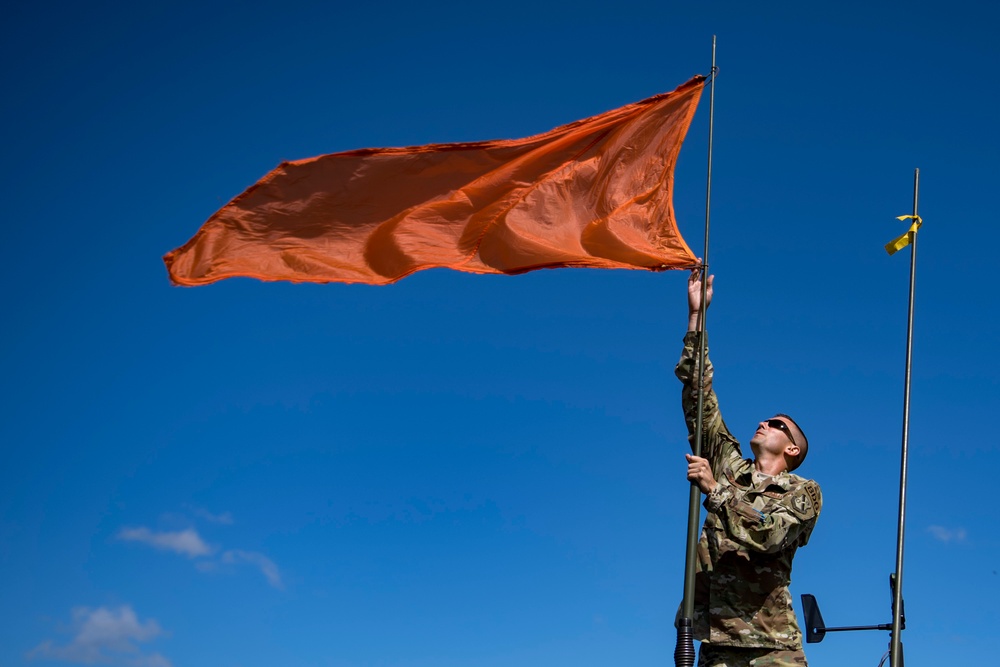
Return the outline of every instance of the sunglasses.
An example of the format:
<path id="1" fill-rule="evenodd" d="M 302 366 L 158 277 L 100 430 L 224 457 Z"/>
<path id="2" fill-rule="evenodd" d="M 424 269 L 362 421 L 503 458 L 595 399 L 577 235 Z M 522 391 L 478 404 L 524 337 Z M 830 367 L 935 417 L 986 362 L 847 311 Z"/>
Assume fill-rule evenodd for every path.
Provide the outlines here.
<path id="1" fill-rule="evenodd" d="M 788 425 L 784 421 L 777 419 L 768 419 L 766 422 L 769 427 L 781 430 L 789 439 L 793 445 L 797 445 Z"/>

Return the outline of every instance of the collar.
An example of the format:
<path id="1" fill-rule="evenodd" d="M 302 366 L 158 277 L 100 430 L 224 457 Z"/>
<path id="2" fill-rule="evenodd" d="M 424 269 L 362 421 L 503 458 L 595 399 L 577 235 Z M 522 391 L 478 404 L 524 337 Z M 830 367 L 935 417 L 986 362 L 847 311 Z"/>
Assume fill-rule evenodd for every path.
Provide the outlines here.
<path id="1" fill-rule="evenodd" d="M 751 459 L 745 459 L 743 469 L 729 481 L 736 482 L 741 486 L 762 492 L 774 486 L 782 492 L 788 492 L 794 485 L 793 476 L 786 470 L 774 475 L 769 475 L 759 472 Z"/>

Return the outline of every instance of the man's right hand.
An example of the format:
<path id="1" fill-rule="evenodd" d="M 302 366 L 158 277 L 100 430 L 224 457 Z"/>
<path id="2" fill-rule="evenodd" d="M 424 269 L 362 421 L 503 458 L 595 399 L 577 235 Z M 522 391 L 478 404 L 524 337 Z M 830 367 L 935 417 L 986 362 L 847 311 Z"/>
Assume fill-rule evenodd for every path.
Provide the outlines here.
<path id="1" fill-rule="evenodd" d="M 699 331 L 702 329 L 699 316 L 702 298 L 702 282 L 701 278 L 702 270 L 700 266 L 691 270 L 688 282 L 689 331 Z M 706 310 L 711 303 L 713 294 L 713 289 L 714 275 L 709 275 L 707 279 L 706 295 Z"/>
<path id="2" fill-rule="evenodd" d="M 691 454 L 685 454 L 688 465 L 687 479 L 694 484 L 698 485 L 703 494 L 710 494 L 718 485 L 712 472 L 711 465 L 707 459 L 702 457 L 697 457 Z"/>

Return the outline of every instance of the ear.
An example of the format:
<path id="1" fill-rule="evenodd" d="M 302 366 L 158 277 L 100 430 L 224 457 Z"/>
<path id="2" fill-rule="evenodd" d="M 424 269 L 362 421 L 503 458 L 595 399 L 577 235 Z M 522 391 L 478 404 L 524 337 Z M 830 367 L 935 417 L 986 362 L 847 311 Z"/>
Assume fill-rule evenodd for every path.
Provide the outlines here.
<path id="1" fill-rule="evenodd" d="M 800 453 L 800 448 L 796 444 L 790 443 L 784 450 L 784 454 L 792 458 L 797 458 Z"/>

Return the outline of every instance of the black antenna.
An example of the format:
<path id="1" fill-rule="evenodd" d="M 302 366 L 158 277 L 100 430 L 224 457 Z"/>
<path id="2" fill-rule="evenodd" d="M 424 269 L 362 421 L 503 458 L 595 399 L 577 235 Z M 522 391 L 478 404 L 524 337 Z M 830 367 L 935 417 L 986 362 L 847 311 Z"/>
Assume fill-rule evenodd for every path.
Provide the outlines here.
<path id="1" fill-rule="evenodd" d="M 694 649 L 693 631 L 695 572 L 701 504 L 700 499 L 701 493 L 697 484 L 692 481 L 689 499 L 683 597 L 680 614 L 676 622 L 677 636 L 674 657 L 675 667 L 694 667 L 696 654 Z M 693 450 L 694 456 L 701 456 L 702 437 L 704 428 L 704 374 L 707 330 L 706 321 L 706 303 L 711 191 L 712 149 L 714 121 L 714 95 L 716 67 L 716 36 L 712 37 L 712 54 L 708 154 L 708 166 L 706 200 L 705 241 L 701 269 L 701 309 L 699 315 L 700 344 L 697 382 L 699 387 L 696 427 Z"/>
<path id="2" fill-rule="evenodd" d="M 915 169 L 914 176 L 912 218 L 914 226 L 910 235 L 911 255 L 905 365 L 903 418 L 897 534 L 897 548 L 895 574 L 891 584 L 893 595 L 893 625 L 890 643 L 890 667 L 902 667 L 903 661 L 901 638 L 903 567 L 907 480 L 910 395 L 915 276 L 916 270 L 917 231 L 920 221 L 918 214 L 919 169 Z"/>
<path id="3" fill-rule="evenodd" d="M 807 594 L 801 595 L 806 625 L 806 643 L 816 643 L 822 641 L 826 632 L 876 629 L 890 631 L 889 651 L 883 659 L 888 656 L 890 667 L 903 667 L 904 660 L 901 633 L 905 628 L 905 617 L 902 592 L 908 458 L 910 397 L 916 253 L 917 232 L 922 224 L 918 211 L 919 181 L 919 169 L 915 169 L 914 175 L 912 215 L 899 216 L 898 220 L 911 220 L 912 224 L 908 232 L 886 245 L 886 251 L 891 255 L 907 245 L 911 246 L 911 253 L 904 379 L 903 421 L 902 436 L 895 571 L 889 575 L 891 598 L 892 623 L 888 624 L 826 628 L 814 596 Z"/>

